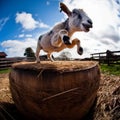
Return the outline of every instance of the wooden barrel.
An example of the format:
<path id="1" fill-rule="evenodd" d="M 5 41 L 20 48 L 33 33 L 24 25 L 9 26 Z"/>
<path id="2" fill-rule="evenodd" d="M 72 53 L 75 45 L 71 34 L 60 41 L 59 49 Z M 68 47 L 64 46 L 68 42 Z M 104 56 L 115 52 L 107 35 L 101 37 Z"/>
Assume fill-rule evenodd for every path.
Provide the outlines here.
<path id="1" fill-rule="evenodd" d="M 44 61 L 40 63 L 42 64 L 31 62 L 24 62 L 13 64 L 12 69 L 9 75 L 10 83 L 10 87 L 13 99 L 19 111 L 30 119 L 35 120 L 59 120 L 75 120 L 80 119 L 87 114 L 89 110 L 93 104 L 96 97 L 97 91 L 99 87 L 100 77 L 100 72 L 99 67 L 97 62 L 89 61 L 60 61 L 52 62 L 48 61 Z"/>

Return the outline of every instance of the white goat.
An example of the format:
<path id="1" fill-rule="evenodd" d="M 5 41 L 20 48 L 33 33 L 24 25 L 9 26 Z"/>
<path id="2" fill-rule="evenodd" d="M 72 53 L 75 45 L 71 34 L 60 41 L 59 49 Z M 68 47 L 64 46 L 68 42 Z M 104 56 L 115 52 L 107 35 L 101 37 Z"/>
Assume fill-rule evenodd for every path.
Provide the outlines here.
<path id="1" fill-rule="evenodd" d="M 51 53 L 54 52 L 58 52 L 66 48 L 73 48 L 76 44 L 77 46 L 77 50 L 78 54 L 82 55 L 83 51 L 83 49 L 80 45 L 80 40 L 78 39 L 77 38 L 72 40 L 72 44 L 70 41 L 70 38 L 73 34 L 74 32 L 81 31 L 88 32 L 91 27 L 92 29 L 92 21 L 86 14 L 82 9 L 74 9 L 73 8 L 72 13 L 64 3 L 60 3 L 61 12 L 62 11 L 66 13 L 68 17 L 67 20 L 54 26 L 52 30 L 40 36 L 38 40 L 36 52 L 36 58 L 37 62 L 40 62 L 39 55 L 40 50 L 44 49 L 43 50 L 48 53 L 48 58 L 50 58 L 53 62 L 53 59 Z"/>

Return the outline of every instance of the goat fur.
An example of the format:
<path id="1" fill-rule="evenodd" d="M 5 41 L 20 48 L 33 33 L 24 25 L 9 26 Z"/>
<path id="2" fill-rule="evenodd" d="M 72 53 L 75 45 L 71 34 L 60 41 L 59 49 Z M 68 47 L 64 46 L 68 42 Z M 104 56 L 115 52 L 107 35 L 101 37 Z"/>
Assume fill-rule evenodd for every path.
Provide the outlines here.
<path id="1" fill-rule="evenodd" d="M 48 59 L 49 57 L 51 61 L 53 61 L 52 54 L 52 52 L 58 52 L 66 48 L 73 48 L 76 44 L 77 46 L 77 51 L 80 56 L 83 52 L 83 50 L 80 44 L 80 40 L 76 38 L 71 41 L 73 42 L 70 42 L 70 38 L 75 32 L 80 31 L 88 32 L 91 27 L 92 29 L 92 21 L 86 14 L 82 9 L 73 9 L 72 13 L 64 3 L 60 3 L 60 7 L 63 12 L 67 14 L 68 18 L 65 21 L 58 24 L 53 27 L 53 29 L 46 33 L 40 36 L 38 40 L 36 52 L 36 58 L 37 62 L 40 62 L 39 56 L 40 50 L 43 50 L 48 53 Z"/>

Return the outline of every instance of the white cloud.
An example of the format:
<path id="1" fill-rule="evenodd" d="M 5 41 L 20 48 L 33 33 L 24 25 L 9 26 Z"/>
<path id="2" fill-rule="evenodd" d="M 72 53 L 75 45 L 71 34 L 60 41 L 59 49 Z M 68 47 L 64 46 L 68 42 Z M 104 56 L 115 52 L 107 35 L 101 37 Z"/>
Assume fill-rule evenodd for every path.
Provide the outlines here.
<path id="1" fill-rule="evenodd" d="M 22 34 L 21 34 L 17 37 L 22 38 L 26 35 Z"/>
<path id="2" fill-rule="evenodd" d="M 19 33 L 18 38 L 23 38 L 28 37 L 26 38 L 31 38 L 33 36 L 30 34 L 20 34 Z"/>
<path id="3" fill-rule="evenodd" d="M 26 34 L 25 36 L 29 38 L 33 37 L 32 36 L 31 34 Z"/>
<path id="4" fill-rule="evenodd" d="M 24 29 L 28 30 L 32 30 L 36 28 L 48 28 L 50 27 L 46 24 L 42 22 L 35 20 L 32 16 L 32 14 L 24 12 L 20 13 L 17 13 L 16 16 L 16 20 L 15 18 L 16 22 L 16 23 L 20 23 Z"/>
<path id="5" fill-rule="evenodd" d="M 4 26 L 9 19 L 9 17 L 4 18 L 0 19 L 0 32 Z"/>
<path id="6" fill-rule="evenodd" d="M 5 52 L 7 53 L 8 57 L 23 57 L 24 55 L 25 50 L 26 48 L 31 47 L 35 53 L 38 39 L 37 37 L 33 38 L 30 37 L 33 37 L 29 34 L 27 34 L 25 35 L 24 33 L 24 40 L 18 40 L 20 39 L 12 40 L 14 39 L 8 40 L 4 40 L 0 45 L 5 48 Z M 43 50 L 42 52 L 41 50 L 40 55 L 42 55 L 46 54 Z"/>
<path id="7" fill-rule="evenodd" d="M 74 9 L 75 8 L 82 8 L 88 15 L 92 20 L 93 22 L 93 27 L 89 33 L 85 33 L 81 32 L 74 34 L 73 38 L 74 37 L 76 37 L 80 39 L 85 51 L 84 52 L 83 57 L 87 56 L 92 53 L 97 52 L 103 52 L 107 50 L 107 49 L 114 50 L 120 50 L 120 13 L 120 2 L 116 2 L 115 0 L 73 0 L 63 0 L 64 3 L 68 6 L 69 6 L 70 10 Z M 74 48 L 72 53 L 74 54 L 75 50 Z"/>
<path id="8" fill-rule="evenodd" d="M 6 40 L 0 44 L 2 45 L 1 46 L 6 48 L 5 51 L 8 55 L 10 57 L 14 57 L 17 56 L 15 57 L 19 56 L 23 56 L 26 48 L 29 47 L 31 47 L 34 51 L 34 53 L 36 48 L 37 42 L 35 39 L 30 38 L 26 38 L 26 39 L 22 41 L 16 40 Z"/>

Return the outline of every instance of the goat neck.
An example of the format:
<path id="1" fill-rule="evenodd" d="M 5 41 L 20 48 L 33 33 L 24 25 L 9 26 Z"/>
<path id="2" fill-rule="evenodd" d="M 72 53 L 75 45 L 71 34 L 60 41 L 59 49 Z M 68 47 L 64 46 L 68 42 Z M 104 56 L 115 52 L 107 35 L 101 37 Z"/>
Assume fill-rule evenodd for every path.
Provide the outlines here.
<path id="1" fill-rule="evenodd" d="M 70 37 L 77 31 L 79 31 L 77 29 L 73 28 L 70 26 L 69 25 L 69 17 L 68 20 L 67 18 L 63 24 L 64 25 L 64 29 L 68 31 L 68 36 Z"/>

